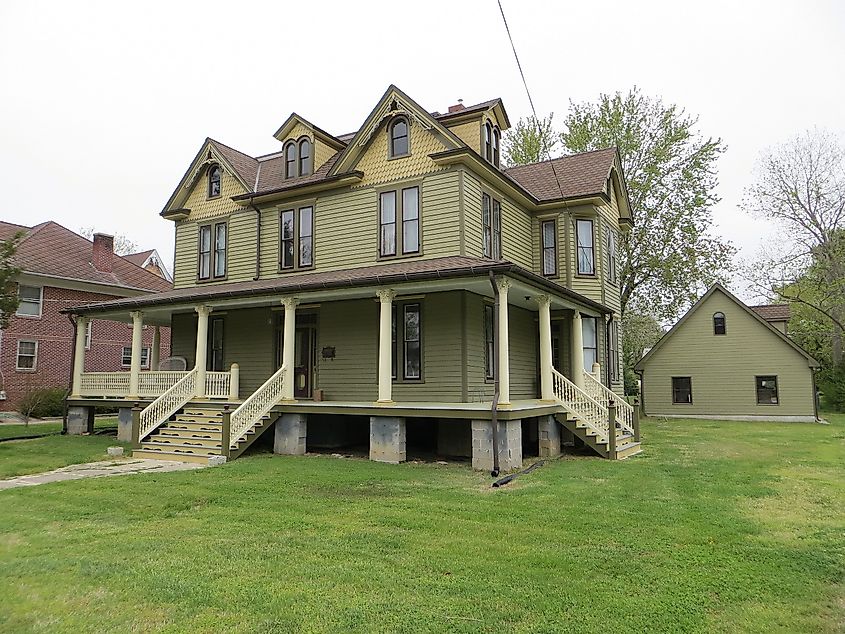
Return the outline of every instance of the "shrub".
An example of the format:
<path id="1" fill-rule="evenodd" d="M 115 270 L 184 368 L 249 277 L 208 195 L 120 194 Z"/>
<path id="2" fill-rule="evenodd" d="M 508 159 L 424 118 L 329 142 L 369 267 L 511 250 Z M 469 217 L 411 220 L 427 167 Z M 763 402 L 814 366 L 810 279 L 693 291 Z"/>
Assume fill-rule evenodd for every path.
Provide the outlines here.
<path id="1" fill-rule="evenodd" d="M 41 387 L 32 389 L 26 392 L 19 405 L 20 412 L 24 417 L 24 419 L 28 421 L 30 417 L 39 418 L 61 416 L 63 413 L 64 403 L 67 392 L 66 388 L 56 387 Z"/>
<path id="2" fill-rule="evenodd" d="M 826 409 L 838 412 L 845 412 L 845 363 L 838 366 L 825 368 L 819 373 L 818 380 L 818 386 L 822 394 L 822 406 Z"/>

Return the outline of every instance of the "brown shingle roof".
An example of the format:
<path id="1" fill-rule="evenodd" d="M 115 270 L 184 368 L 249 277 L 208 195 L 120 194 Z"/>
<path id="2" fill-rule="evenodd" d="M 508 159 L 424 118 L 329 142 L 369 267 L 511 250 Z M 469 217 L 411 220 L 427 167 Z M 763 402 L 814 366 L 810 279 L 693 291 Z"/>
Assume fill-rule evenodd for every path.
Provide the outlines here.
<path id="1" fill-rule="evenodd" d="M 769 304 L 767 305 L 750 306 L 751 309 L 761 317 L 767 321 L 788 321 L 790 318 L 790 306 L 787 304 Z"/>
<path id="2" fill-rule="evenodd" d="M 595 195 L 606 192 L 606 183 L 616 156 L 616 147 L 566 156 L 555 159 L 504 169 L 505 174 L 515 181 L 540 201 Z M 558 178 L 561 184 L 558 188 Z"/>
<path id="3" fill-rule="evenodd" d="M 155 250 L 151 249 L 149 250 L 122 256 L 125 259 L 131 262 L 137 266 L 143 266 L 147 259 Z"/>
<path id="4" fill-rule="evenodd" d="M 169 305 L 244 297 L 273 295 L 303 291 L 391 284 L 423 279 L 439 279 L 485 275 L 490 271 L 515 274 L 562 295 L 603 312 L 611 312 L 605 306 L 526 270 L 508 261 L 496 261 L 467 256 L 450 256 L 424 260 L 409 260 L 351 269 L 284 276 L 279 278 L 254 280 L 206 286 L 182 288 L 156 294 L 110 301 L 66 310 L 74 313 L 97 312 L 142 306 Z"/>
<path id="5" fill-rule="evenodd" d="M 102 284 L 152 291 L 166 291 L 172 289 L 172 285 L 167 281 L 120 256 L 115 256 L 113 260 L 113 270 L 109 273 L 97 271 L 92 264 L 92 242 L 55 222 L 49 221 L 31 228 L 23 228 L 27 233 L 26 237 L 21 241 L 14 257 L 14 264 L 24 272 Z M 20 227 L 1 222 L 0 235 L 8 227 Z"/>
<path id="6" fill-rule="evenodd" d="M 213 139 L 209 138 L 208 140 L 222 156 L 237 172 L 240 177 L 247 185 L 251 191 L 254 186 L 258 169 L 258 160 L 244 153 Z"/>

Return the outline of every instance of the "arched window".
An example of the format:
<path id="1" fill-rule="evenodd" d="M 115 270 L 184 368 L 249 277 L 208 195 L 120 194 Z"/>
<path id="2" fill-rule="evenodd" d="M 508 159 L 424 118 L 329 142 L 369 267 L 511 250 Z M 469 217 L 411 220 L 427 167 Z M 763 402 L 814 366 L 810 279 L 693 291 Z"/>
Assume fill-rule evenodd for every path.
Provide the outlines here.
<path id="1" fill-rule="evenodd" d="M 724 313 L 720 312 L 716 312 L 713 316 L 713 326 L 715 335 L 726 335 L 726 319 Z"/>
<path id="2" fill-rule="evenodd" d="M 296 144 L 292 142 L 289 142 L 285 149 L 285 179 L 296 177 Z"/>
<path id="3" fill-rule="evenodd" d="M 312 172 L 312 161 L 311 142 L 306 138 L 299 141 L 299 171 L 298 175 L 301 176 L 310 175 Z"/>
<path id="4" fill-rule="evenodd" d="M 491 123 L 487 122 L 484 127 L 484 142 L 483 144 L 484 156 L 488 162 L 492 162 L 492 128 Z"/>
<path id="5" fill-rule="evenodd" d="M 402 118 L 397 118 L 390 124 L 390 157 L 404 156 L 409 154 L 409 145 L 408 124 L 406 119 Z"/>
<path id="6" fill-rule="evenodd" d="M 501 138 L 500 133 L 498 126 L 496 126 L 493 131 L 493 164 L 498 167 L 500 163 L 500 142 Z"/>
<path id="7" fill-rule="evenodd" d="M 209 168 L 208 175 L 208 197 L 215 197 L 221 195 L 221 177 L 219 165 L 214 164 Z"/>

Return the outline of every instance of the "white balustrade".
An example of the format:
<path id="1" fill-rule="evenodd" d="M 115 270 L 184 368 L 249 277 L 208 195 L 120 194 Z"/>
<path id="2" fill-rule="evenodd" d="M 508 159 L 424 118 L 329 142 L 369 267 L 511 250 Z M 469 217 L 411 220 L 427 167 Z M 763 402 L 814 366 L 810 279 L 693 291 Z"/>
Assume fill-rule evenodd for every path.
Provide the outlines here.
<path id="1" fill-rule="evenodd" d="M 608 388 L 591 373 L 585 371 L 584 376 L 585 392 L 591 397 L 607 408 L 611 400 L 617 405 L 617 414 L 616 421 L 627 433 L 634 434 L 634 408 L 623 398 Z"/>
<path id="2" fill-rule="evenodd" d="M 140 415 L 139 442 L 196 396 L 197 372 L 196 368 L 186 374 L 145 408 Z"/>
<path id="3" fill-rule="evenodd" d="M 283 389 L 286 378 L 286 368 L 283 366 L 237 408 L 232 412 L 230 420 L 230 445 L 233 449 L 237 447 L 237 442 L 283 398 Z"/>
<path id="4" fill-rule="evenodd" d="M 157 397 L 169 389 L 185 376 L 189 373 L 185 371 L 152 371 L 148 372 L 141 372 L 139 376 L 139 396 L 146 397 Z"/>
<path id="5" fill-rule="evenodd" d="M 118 398 L 127 396 L 129 392 L 131 372 L 86 372 L 81 374 L 80 389 L 80 395 L 86 397 L 109 397 Z M 155 398 L 163 394 L 190 373 L 186 371 L 146 371 L 139 374 L 139 382 L 138 397 Z M 206 372 L 206 393 L 208 398 L 230 398 L 231 390 L 231 374 L 227 372 Z"/>
<path id="6" fill-rule="evenodd" d="M 593 430 L 597 434 L 599 443 L 607 442 L 609 434 L 608 409 L 563 375 L 553 368 L 552 373 L 552 380 L 554 393 L 557 399 L 583 423 Z"/>
<path id="7" fill-rule="evenodd" d="M 221 398 L 228 399 L 230 396 L 230 384 L 231 376 L 229 372 L 206 372 L 206 398 Z"/>
<path id="8" fill-rule="evenodd" d="M 129 385 L 130 373 L 126 372 L 83 372 L 81 375 L 80 388 L 80 395 L 91 397 L 121 397 L 127 395 L 129 390 Z"/>

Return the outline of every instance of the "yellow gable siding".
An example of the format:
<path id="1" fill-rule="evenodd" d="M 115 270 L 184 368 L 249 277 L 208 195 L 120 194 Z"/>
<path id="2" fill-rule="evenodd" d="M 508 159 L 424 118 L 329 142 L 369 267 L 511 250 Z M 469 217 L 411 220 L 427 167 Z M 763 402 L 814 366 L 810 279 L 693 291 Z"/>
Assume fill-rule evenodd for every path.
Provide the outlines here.
<path id="1" fill-rule="evenodd" d="M 174 288 L 179 288 L 196 285 L 198 249 L 197 251 L 197 223 L 186 221 L 176 223 L 175 230 Z"/>
<path id="2" fill-rule="evenodd" d="M 643 374 L 645 408 L 648 415 L 763 416 L 814 416 L 814 403 L 812 373 L 805 358 L 725 295 L 717 290 L 682 324 L 648 361 Z M 755 376 L 774 375 L 778 376 L 779 405 L 758 405 L 756 401 Z M 692 380 L 692 404 L 672 404 L 672 377 L 689 376 Z M 726 316 L 727 335 L 713 335 L 712 315 L 722 311 Z"/>
<path id="3" fill-rule="evenodd" d="M 333 148 L 318 140 L 314 144 L 314 170 L 317 171 L 321 166 L 325 164 L 327 160 L 333 156 L 337 151 Z"/>
<path id="4" fill-rule="evenodd" d="M 196 180 L 188 197 L 183 206 L 191 211 L 188 220 L 195 221 L 225 215 L 240 207 L 232 201 L 230 197 L 242 194 L 246 191 L 239 182 L 221 166 L 221 195 L 212 199 L 207 198 L 208 184 L 207 173 L 205 169 Z"/>
<path id="5" fill-rule="evenodd" d="M 532 225 L 529 213 L 506 198 L 501 198 L 502 210 L 502 257 L 519 265 L 529 270 L 533 270 L 532 233 Z"/>
<path id="6" fill-rule="evenodd" d="M 289 140 L 297 140 L 301 138 L 299 137 L 305 136 L 309 138 L 313 143 L 313 133 L 311 129 L 300 123 L 297 123 L 292 129 L 287 138 L 284 142 L 285 143 Z"/>
<path id="7" fill-rule="evenodd" d="M 427 155 L 443 151 L 446 147 L 431 132 L 421 129 L 418 123 L 412 121 L 409 127 L 410 156 L 393 159 L 388 159 L 388 134 L 385 126 L 380 126 L 371 139 L 367 148 L 353 169 L 363 171 L 364 179 L 354 187 L 358 188 L 421 176 L 445 169 L 432 161 Z"/>
<path id="8" fill-rule="evenodd" d="M 480 120 L 475 120 L 448 128 L 457 136 L 465 143 L 476 152 L 480 153 L 481 133 L 481 124 Z"/>

